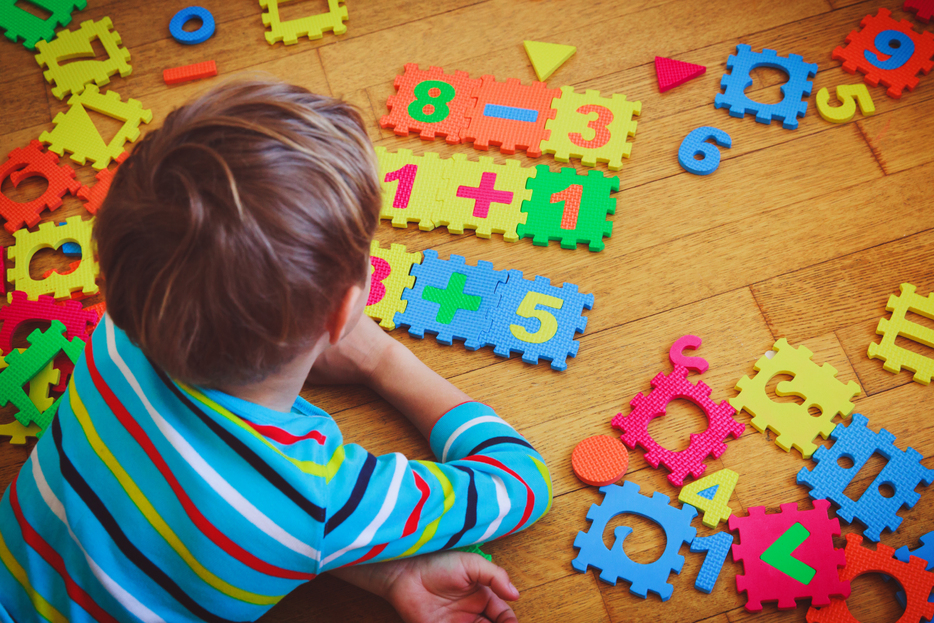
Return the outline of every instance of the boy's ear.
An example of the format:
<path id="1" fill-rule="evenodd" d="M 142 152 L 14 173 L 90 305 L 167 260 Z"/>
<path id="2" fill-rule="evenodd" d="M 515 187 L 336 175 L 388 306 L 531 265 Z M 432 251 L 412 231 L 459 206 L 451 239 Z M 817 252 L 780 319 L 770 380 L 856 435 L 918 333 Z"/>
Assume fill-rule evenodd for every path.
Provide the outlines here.
<path id="1" fill-rule="evenodd" d="M 329 334 L 329 344 L 336 345 L 344 335 L 352 330 L 358 321 L 363 309 L 361 305 L 364 294 L 362 286 L 354 284 L 347 289 L 339 304 L 330 315 L 324 327 Z"/>

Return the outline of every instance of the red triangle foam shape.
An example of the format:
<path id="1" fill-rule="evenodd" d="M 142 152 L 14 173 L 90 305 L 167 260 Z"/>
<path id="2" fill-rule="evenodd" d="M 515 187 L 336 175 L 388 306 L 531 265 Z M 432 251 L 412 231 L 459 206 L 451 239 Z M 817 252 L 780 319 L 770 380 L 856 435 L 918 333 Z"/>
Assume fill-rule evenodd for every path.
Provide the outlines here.
<path id="1" fill-rule="evenodd" d="M 655 56 L 655 65 L 660 92 L 665 92 L 690 80 L 706 72 L 706 67 L 672 59 Z"/>

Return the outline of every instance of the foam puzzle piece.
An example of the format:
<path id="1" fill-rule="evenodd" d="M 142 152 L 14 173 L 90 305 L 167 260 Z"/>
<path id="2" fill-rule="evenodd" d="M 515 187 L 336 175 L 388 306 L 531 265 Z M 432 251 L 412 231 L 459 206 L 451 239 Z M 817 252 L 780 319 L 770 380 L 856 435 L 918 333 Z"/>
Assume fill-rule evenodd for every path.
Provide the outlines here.
<path id="1" fill-rule="evenodd" d="M 739 474 L 729 469 L 725 468 L 686 485 L 681 489 L 678 498 L 682 503 L 691 505 L 704 513 L 702 523 L 707 527 L 716 528 L 720 522 L 728 520 L 732 513 L 732 509 L 728 504 L 739 478 Z"/>
<path id="2" fill-rule="evenodd" d="M 853 119 L 856 113 L 857 103 L 863 116 L 872 116 L 875 112 L 874 103 L 865 84 L 856 85 L 839 85 L 836 89 L 836 98 L 843 104 L 839 106 L 831 106 L 830 101 L 830 95 L 827 87 L 820 89 L 816 96 L 816 103 L 818 111 L 822 118 L 831 123 L 845 123 Z"/>
<path id="3" fill-rule="evenodd" d="M 70 94 L 79 94 L 84 91 L 86 85 L 92 82 L 99 87 L 110 83 L 110 77 L 119 72 L 120 76 L 125 77 L 132 73 L 129 50 L 121 46 L 122 40 L 109 17 L 104 17 L 97 21 L 91 20 L 83 21 L 78 30 L 63 30 L 51 41 L 39 41 L 36 46 L 38 53 L 35 58 L 40 67 L 47 67 L 43 75 L 50 84 L 55 83 L 51 90 L 54 96 L 61 99 Z M 99 41 L 109 57 L 105 60 L 95 60 L 96 53 L 91 43 L 95 40 Z M 84 58 L 91 60 L 74 60 Z M 71 61 L 66 64 L 62 61 Z"/>
<path id="4" fill-rule="evenodd" d="M 925 385 L 929 384 L 934 376 L 934 359 L 913 352 L 896 344 L 897 337 L 906 338 L 934 348 L 934 330 L 906 319 L 906 315 L 909 311 L 934 321 L 934 292 L 925 297 L 916 294 L 916 286 L 904 282 L 900 286 L 901 296 L 890 295 L 886 307 L 892 314 L 889 319 L 880 319 L 875 332 L 883 336 L 880 343 L 870 343 L 868 350 L 869 359 L 880 359 L 884 361 L 883 369 L 898 374 L 903 367 L 914 372 L 913 380 Z"/>
<path id="5" fill-rule="evenodd" d="M 753 52 L 748 44 L 737 44 L 737 55 L 730 55 L 727 64 L 732 73 L 725 74 L 721 80 L 721 87 L 725 93 L 715 95 L 715 108 L 728 108 L 730 116 L 742 118 L 747 114 L 755 114 L 756 122 L 769 124 L 776 119 L 781 119 L 784 129 L 796 129 L 798 125 L 798 117 L 805 117 L 808 105 L 803 99 L 810 95 L 813 85 L 809 78 L 814 77 L 819 69 L 816 63 L 806 63 L 801 56 L 792 54 L 787 57 L 780 56 L 773 50 L 765 49 L 761 52 Z M 765 104 L 751 100 L 744 92 L 752 83 L 751 72 L 758 67 L 769 67 L 784 71 L 790 78 L 781 88 L 783 95 L 782 101 L 774 104 Z"/>
<path id="6" fill-rule="evenodd" d="M 699 65 L 657 56 L 655 58 L 655 68 L 660 92 L 663 93 L 669 90 L 705 73 L 707 68 L 703 65 Z"/>
<path id="7" fill-rule="evenodd" d="M 871 86 L 882 84 L 888 88 L 886 94 L 893 98 L 901 98 L 904 88 L 913 91 L 919 81 L 917 74 L 922 71 L 927 75 L 934 67 L 934 32 L 917 33 L 907 20 L 898 21 L 892 18 L 890 10 L 880 7 L 876 15 L 867 15 L 861 22 L 861 29 L 852 31 L 845 39 L 846 47 L 836 47 L 832 54 L 832 59 L 843 61 L 842 68 L 853 75 L 858 71 L 864 74 L 864 81 Z M 907 51 L 914 48 L 910 56 L 898 57 L 904 62 L 892 64 L 894 48 Z M 879 44 L 885 46 L 888 51 L 878 49 Z M 893 39 L 899 42 L 897 46 L 890 43 Z"/>
<path id="8" fill-rule="evenodd" d="M 553 369 L 561 371 L 567 368 L 567 356 L 576 357 L 580 344 L 574 340 L 575 333 L 584 333 L 588 319 L 582 315 L 584 309 L 592 309 L 594 302 L 594 294 L 580 294 L 575 284 L 565 283 L 560 287 L 552 286 L 548 278 L 537 276 L 532 280 L 525 279 L 521 271 L 510 270 L 505 273 L 509 277 L 497 287 L 497 296 L 501 297 L 499 306 L 493 310 L 489 330 L 484 336 L 485 344 L 493 346 L 495 354 L 509 358 L 513 352 L 521 353 L 523 361 L 530 364 L 537 364 L 540 358 L 550 361 Z"/>
<path id="9" fill-rule="evenodd" d="M 370 247 L 371 283 L 365 313 L 375 320 L 379 321 L 381 327 L 390 330 L 395 328 L 394 317 L 396 313 L 405 311 L 408 302 L 402 299 L 403 291 L 414 287 L 416 279 L 410 273 L 412 265 L 422 262 L 422 254 L 418 252 L 407 252 L 405 245 L 391 244 L 389 249 L 381 248 L 378 240 L 373 240 Z"/>
<path id="10" fill-rule="evenodd" d="M 534 158 L 542 155 L 541 143 L 549 138 L 550 133 L 546 128 L 546 122 L 556 117 L 556 111 L 552 106 L 552 101 L 562 93 L 557 89 L 550 89 L 541 81 L 524 86 L 518 79 L 512 78 L 500 83 L 491 75 L 483 75 L 470 96 L 476 98 L 475 107 L 465 113 L 469 123 L 461 133 L 461 140 L 472 143 L 476 149 L 487 150 L 492 145 L 498 145 L 503 154 L 514 154 L 517 149 L 525 150 L 528 156 Z M 487 106 L 499 106 L 529 111 L 530 121 L 490 115 Z"/>
<path id="11" fill-rule="evenodd" d="M 422 339 L 426 332 L 436 334 L 440 343 L 450 345 L 454 339 L 464 340 L 466 349 L 475 350 L 484 345 L 483 337 L 490 325 L 490 313 L 498 306 L 501 295 L 496 292 L 497 284 L 507 280 L 507 272 L 494 270 L 491 262 L 479 261 L 476 266 L 467 265 L 462 256 L 453 255 L 447 260 L 440 260 L 436 251 L 426 249 L 422 263 L 413 265 L 411 272 L 416 278 L 415 287 L 404 291 L 401 298 L 408 302 L 404 312 L 397 312 L 394 318 L 395 324 L 409 327 L 409 334 Z"/>
<path id="12" fill-rule="evenodd" d="M 6 38 L 15 43 L 19 39 L 27 49 L 33 50 L 39 41 L 52 39 L 55 35 L 55 28 L 67 25 L 72 21 L 72 11 L 85 9 L 87 4 L 86 0 L 30 0 L 30 2 L 51 14 L 45 19 L 38 17 L 18 6 L 18 0 L 0 0 L 0 29 L 4 30 Z"/>
<path id="13" fill-rule="evenodd" d="M 47 410 L 54 403 L 54 399 L 49 396 L 49 392 L 52 387 L 60 385 L 61 371 L 56 368 L 54 360 L 48 363 L 40 372 L 27 383 L 28 387 L 27 393 L 30 399 L 40 412 Z M 0 357 L 0 370 L 5 369 L 8 365 L 5 357 Z M 27 349 L 15 349 L 21 353 Z"/>
<path id="14" fill-rule="evenodd" d="M 576 53 L 577 47 L 569 45 L 530 41 L 526 40 L 522 43 L 539 81 L 545 81 L 560 67 Z"/>
<path id="15" fill-rule="evenodd" d="M 720 532 L 706 537 L 695 537 L 690 546 L 690 551 L 695 553 L 708 552 L 697 576 L 695 583 L 696 589 L 707 594 L 711 593 L 721 572 L 724 563 L 733 543 L 733 535 L 727 532 Z"/>
<path id="16" fill-rule="evenodd" d="M 529 179 L 527 185 L 533 191 L 531 199 L 523 202 L 523 211 L 529 214 L 526 223 L 519 226 L 517 230 L 520 238 L 531 238 L 536 246 L 547 246 L 551 240 L 559 240 L 563 249 L 576 249 L 578 244 L 585 243 L 592 252 L 602 251 L 605 246 L 602 238 L 612 236 L 613 222 L 607 220 L 607 215 L 615 214 L 617 200 L 609 195 L 619 190 L 619 178 L 615 176 L 606 176 L 600 171 L 590 171 L 585 175 L 579 175 L 573 167 L 564 167 L 558 172 L 551 171 L 547 165 L 536 165 L 537 174 Z"/>
<path id="17" fill-rule="evenodd" d="M 684 170 L 696 175 L 709 175 L 718 169 L 721 159 L 720 150 L 708 141 L 712 141 L 721 147 L 732 148 L 732 140 L 729 134 L 717 128 L 710 126 L 704 126 L 692 130 L 685 138 L 679 147 L 678 156 L 679 163 Z M 701 160 L 696 159 L 698 155 L 704 156 Z"/>
<path id="18" fill-rule="evenodd" d="M 844 418 L 848 417 L 854 408 L 852 400 L 859 392 L 859 385 L 853 381 L 844 384 L 836 379 L 837 370 L 827 363 L 820 367 L 811 360 L 813 353 L 804 346 L 797 348 L 790 346 L 785 338 L 781 338 L 772 346 L 776 354 L 770 358 L 763 356 L 753 365 L 758 374 L 752 378 L 745 376 L 734 387 L 741 392 L 729 401 L 737 411 L 745 410 L 752 415 L 751 425 L 760 432 L 770 429 L 777 434 L 776 444 L 787 452 L 793 447 L 806 459 L 811 457 L 819 447 L 814 442 L 818 434 L 826 439 L 836 425 L 832 419 L 838 414 Z M 771 400 L 766 393 L 767 384 L 775 375 L 789 375 L 795 377 L 790 381 L 783 381 L 777 384 L 774 392 L 779 396 L 795 395 L 803 399 L 802 403 L 778 403 Z M 809 413 L 810 407 L 816 407 L 822 412 L 817 418 Z"/>
<path id="19" fill-rule="evenodd" d="M 216 25 L 212 12 L 200 6 L 189 6 L 178 11 L 170 20 L 169 29 L 171 35 L 177 42 L 188 45 L 195 45 L 205 42 L 214 34 Z M 197 29 L 189 32 L 184 29 L 185 24 L 194 19 L 201 19 L 202 25 Z"/>
<path id="20" fill-rule="evenodd" d="M 872 572 L 880 572 L 896 578 L 906 592 L 907 600 L 905 611 L 899 619 L 899 623 L 917 623 L 923 618 L 931 619 L 934 615 L 934 602 L 926 601 L 934 586 L 934 572 L 925 571 L 925 562 L 916 556 L 905 563 L 893 558 L 894 549 L 879 542 L 874 551 L 861 546 L 864 537 L 851 532 L 845 536 L 847 542 L 845 552 L 846 564 L 840 572 L 840 580 L 848 582 L 860 575 Z M 849 623 L 857 621 L 850 612 L 845 597 L 841 599 L 833 599 L 827 607 L 815 608 L 824 604 L 813 603 L 805 618 L 808 623 Z"/>
<path id="21" fill-rule="evenodd" d="M 502 234 L 506 242 L 516 242 L 519 238 L 516 227 L 526 222 L 527 216 L 522 210 L 523 201 L 528 200 L 533 192 L 526 187 L 528 179 L 537 173 L 537 169 L 521 167 L 519 160 L 509 160 L 504 164 L 496 164 L 491 157 L 480 157 L 478 161 L 471 161 L 463 154 L 454 154 L 444 172 L 446 183 L 439 191 L 440 206 L 434 219 L 435 225 L 446 226 L 451 233 L 463 234 L 465 229 L 475 229 L 477 237 L 490 238 L 493 233 Z"/>
<path id="22" fill-rule="evenodd" d="M 217 75 L 217 68 L 215 60 L 212 60 L 193 64 L 165 69 L 163 73 L 164 82 L 168 85 L 178 84 L 215 76 Z"/>
<path id="23" fill-rule="evenodd" d="M 344 4 L 344 0 L 327 0 L 328 8 L 327 12 L 286 21 L 281 21 L 279 7 L 280 0 L 259 0 L 260 7 L 267 9 L 262 15 L 263 24 L 270 29 L 264 35 L 270 46 L 281 40 L 286 45 L 292 45 L 298 43 L 298 38 L 307 36 L 310 41 L 322 38 L 325 31 L 332 31 L 336 36 L 346 33 L 347 27 L 343 22 L 348 19 L 348 9 Z"/>
<path id="24" fill-rule="evenodd" d="M 431 66 L 427 71 L 419 69 L 418 65 L 410 63 L 404 66 L 404 74 L 395 77 L 394 86 L 398 93 L 388 98 L 387 103 L 390 113 L 380 119 L 380 127 L 393 129 L 396 135 L 405 136 L 411 132 L 417 132 L 423 140 L 431 140 L 438 136 L 444 137 L 449 144 L 461 143 L 461 133 L 467 125 L 466 113 L 474 108 L 476 101 L 473 93 L 480 81 L 469 77 L 466 72 L 456 71 L 453 75 L 445 74 L 441 67 Z"/>
<path id="25" fill-rule="evenodd" d="M 481 550 L 481 544 L 474 544 L 468 546 L 456 548 L 452 551 L 459 551 L 467 553 L 474 553 L 480 555 L 488 561 L 492 562 L 492 557 Z"/>
<path id="26" fill-rule="evenodd" d="M 14 233 L 16 244 L 8 249 L 9 258 L 14 260 L 14 267 L 7 270 L 7 279 L 15 284 L 15 289 L 20 290 L 34 298 L 47 294 L 54 294 L 56 299 L 70 298 L 72 292 L 79 291 L 85 295 L 93 295 L 99 291 L 96 281 L 100 269 L 93 250 L 92 233 L 94 218 L 84 222 L 78 215 L 67 218 L 65 226 L 58 226 L 53 222 L 46 222 L 39 225 L 38 231 L 32 232 L 22 229 Z M 34 254 L 43 248 L 57 248 L 66 242 L 76 242 L 86 252 L 76 270 L 65 275 L 56 273 L 42 280 L 34 280 L 29 273 L 29 266 Z M 7 297 L 12 302 L 12 292 Z"/>
<path id="27" fill-rule="evenodd" d="M 696 529 L 690 525 L 697 512 L 692 506 L 684 506 L 682 510 L 670 505 L 668 497 L 657 491 L 650 497 L 639 494 L 639 484 L 625 480 L 622 487 L 610 484 L 599 489 L 605 495 L 602 504 L 592 504 L 586 518 L 592 522 L 590 530 L 579 532 L 573 544 L 580 551 L 572 563 L 574 569 L 585 574 L 589 566 L 601 569 L 600 580 L 613 585 L 620 579 L 631 583 L 630 592 L 646 599 L 649 590 L 659 595 L 663 601 L 667 601 L 673 593 L 673 586 L 667 581 L 671 571 L 679 575 L 684 563 L 684 557 L 678 553 L 683 544 L 690 544 L 696 536 Z M 648 564 L 635 563 L 626 554 L 623 547 L 624 540 L 633 530 L 627 526 L 618 526 L 614 531 L 615 540 L 611 549 L 607 549 L 604 543 L 603 534 L 610 520 L 623 513 L 630 513 L 650 519 L 660 525 L 665 533 L 666 541 L 665 550 L 657 560 Z"/>
<path id="28" fill-rule="evenodd" d="M 689 474 L 695 478 L 700 478 L 706 470 L 705 460 L 707 456 L 720 457 L 726 449 L 725 441 L 729 435 L 739 439 L 746 426 L 732 418 L 736 410 L 726 401 L 716 403 L 710 399 L 711 388 L 700 380 L 696 385 L 687 380 L 688 369 L 676 364 L 669 376 L 659 372 L 651 381 L 653 389 L 647 396 L 639 392 L 630 402 L 632 409 L 629 415 L 617 414 L 612 420 L 612 426 L 623 431 L 621 438 L 630 449 L 639 446 L 646 450 L 644 457 L 651 466 L 657 468 L 660 464 L 670 471 L 668 481 L 679 488 Z M 675 453 L 659 445 L 647 430 L 652 419 L 665 415 L 667 404 L 679 398 L 688 399 L 703 410 L 708 419 L 708 427 L 704 432 L 690 435 L 690 445 L 684 450 Z"/>
<path id="29" fill-rule="evenodd" d="M 406 149 L 400 149 L 392 154 L 381 147 L 375 147 L 380 167 L 379 173 L 383 192 L 383 198 L 380 219 L 390 219 L 394 227 L 407 227 L 408 222 L 417 222 L 420 230 L 429 231 L 435 228 L 434 219 L 440 208 L 440 196 L 447 183 L 445 178 L 447 169 L 451 164 L 451 160 L 439 158 L 437 153 L 430 152 L 419 156 Z"/>
<path id="30" fill-rule="evenodd" d="M 628 453 L 624 445 L 616 438 L 605 435 L 597 435 L 586 438 L 577 444 L 572 453 L 572 468 L 576 476 L 586 484 L 600 487 L 615 483 L 624 476 L 628 467 Z"/>
<path id="31" fill-rule="evenodd" d="M 0 214 L 6 221 L 4 228 L 11 233 L 25 226 L 33 228 L 39 221 L 41 212 L 46 209 L 55 210 L 61 206 L 63 196 L 67 193 L 76 194 L 82 186 L 76 179 L 75 170 L 68 166 L 59 164 L 59 157 L 43 149 L 40 141 L 32 140 L 28 145 L 11 151 L 6 162 L 0 165 L 0 183 L 8 177 L 16 188 L 23 179 L 35 176 L 42 176 L 48 182 L 48 186 L 40 196 L 27 202 L 14 201 L 4 194 L 0 193 Z"/>
<path id="32" fill-rule="evenodd" d="M 85 343 L 76 338 L 69 340 L 64 337 L 65 326 L 57 320 L 53 320 L 49 329 L 44 332 L 37 329 L 27 336 L 31 346 L 21 353 L 16 351 L 9 353 L 5 360 L 7 367 L 0 371 L 0 408 L 11 402 L 18 408 L 15 418 L 26 427 L 33 421 L 44 431 L 50 423 L 57 405 L 55 404 L 45 411 L 39 411 L 23 388 L 24 384 L 35 377 L 61 352 L 65 353 L 73 363 L 77 362 Z"/>
<path id="33" fill-rule="evenodd" d="M 630 158 L 632 145 L 627 139 L 635 136 L 637 124 L 631 117 L 641 114 L 641 101 L 628 101 L 624 95 L 614 94 L 609 97 L 601 97 L 599 91 L 588 90 L 583 94 L 576 93 L 572 86 L 562 86 L 560 96 L 553 99 L 552 106 L 557 112 L 554 118 L 545 123 L 550 137 L 541 144 L 542 153 L 553 153 L 559 162 L 569 162 L 571 158 L 579 158 L 584 166 L 593 167 L 599 162 L 605 162 L 610 170 L 616 171 L 622 168 L 622 157 Z"/>
<path id="34" fill-rule="evenodd" d="M 907 546 L 902 546 L 895 552 L 894 557 L 901 562 L 908 563 L 911 556 L 917 557 L 922 559 L 926 562 L 925 571 L 934 571 L 934 530 L 920 537 L 922 545 L 915 549 L 910 551 Z M 905 607 L 907 603 L 907 597 L 904 591 L 902 590 L 896 593 L 896 597 L 902 606 Z M 934 602 L 934 590 L 927 601 Z M 931 620 L 929 617 L 924 620 Z"/>
<path id="35" fill-rule="evenodd" d="M 143 109 L 141 103 L 133 98 L 122 102 L 120 95 L 112 90 L 102 94 L 96 85 L 89 84 L 82 93 L 73 96 L 68 100 L 69 110 L 64 113 L 58 113 L 53 120 L 55 127 L 51 132 L 45 131 L 38 137 L 41 142 L 50 144 L 49 149 L 62 156 L 66 150 L 71 152 L 71 159 L 83 166 L 89 158 L 96 170 L 104 169 L 124 151 L 126 141 L 135 142 L 140 134 L 139 124 L 152 121 L 152 110 Z M 88 109 L 123 121 L 123 125 L 109 143 L 105 143 L 87 112 Z"/>
<path id="36" fill-rule="evenodd" d="M 903 7 L 903 11 L 915 13 L 918 20 L 927 24 L 934 16 L 934 0 L 905 0 Z"/>
<path id="37" fill-rule="evenodd" d="M 0 424 L 0 437 L 5 436 L 11 437 L 9 443 L 15 445 L 22 445 L 26 443 L 27 437 L 37 438 L 41 435 L 42 431 L 36 423 L 31 423 L 28 427 L 23 425 L 19 421 L 14 419 L 11 423 Z"/>
<path id="38" fill-rule="evenodd" d="M 13 349 L 12 339 L 19 327 L 26 322 L 59 320 L 66 328 L 65 338 L 69 340 L 77 337 L 86 342 L 101 317 L 94 311 L 83 309 L 80 302 L 70 300 L 58 305 L 51 296 L 41 296 L 34 300 L 30 300 L 25 292 L 21 291 L 10 292 L 10 304 L 0 309 L 0 353 L 7 354 Z"/>
<path id="39" fill-rule="evenodd" d="M 117 166 L 113 169 L 104 168 L 97 172 L 95 176 L 97 181 L 90 187 L 82 185 L 77 195 L 86 202 L 84 206 L 91 215 L 95 215 L 101 206 L 108 192 L 115 174 L 120 165 L 125 161 L 129 154 L 125 151 L 115 159 Z"/>
<path id="40" fill-rule="evenodd" d="M 736 575 L 737 591 L 747 593 L 746 609 L 751 612 L 762 611 L 762 602 L 778 601 L 778 609 L 795 609 L 795 600 L 810 597 L 813 605 L 828 605 L 833 597 L 848 597 L 850 593 L 849 581 L 841 581 L 838 575 L 838 567 L 842 567 L 846 561 L 843 550 L 834 548 L 833 536 L 841 534 L 838 518 L 828 518 L 829 502 L 819 499 L 814 501 L 812 509 L 799 510 L 797 503 L 779 505 L 782 512 L 767 514 L 764 507 L 749 507 L 747 517 L 730 516 L 729 531 L 738 531 L 739 543 L 732 546 L 733 560 L 744 564 L 745 575 Z M 761 559 L 763 554 L 795 524 L 800 524 L 808 533 L 807 538 L 788 555 L 815 571 L 811 579 L 806 585 Z"/>
<path id="41" fill-rule="evenodd" d="M 706 372 L 709 367 L 708 363 L 704 358 L 684 355 L 683 350 L 690 349 L 695 350 L 703 343 L 700 337 L 692 335 L 686 335 L 676 340 L 669 351 L 669 359 L 673 365 L 680 365 L 688 369 L 701 373 Z"/>
<path id="42" fill-rule="evenodd" d="M 903 519 L 896 514 L 904 506 L 911 509 L 921 497 L 915 490 L 919 484 L 930 485 L 934 480 L 934 469 L 928 469 L 921 464 L 922 455 L 911 447 L 903 451 L 894 444 L 895 436 L 883 428 L 877 434 L 867 427 L 868 418 L 858 413 L 853 415 L 850 426 L 837 425 L 831 434 L 836 443 L 829 447 L 821 446 L 812 457 L 817 464 L 812 471 L 803 466 L 797 475 L 797 483 L 810 487 L 810 497 L 827 499 L 838 505 L 837 515 L 849 523 L 858 520 L 866 526 L 865 537 L 878 542 L 884 529 L 896 531 Z M 845 494 L 846 487 L 874 453 L 879 453 L 887 458 L 886 464 L 858 500 L 854 501 Z M 894 495 L 886 498 L 879 490 L 884 483 L 894 489 Z M 852 467 L 844 468 L 838 462 L 844 456 L 852 461 Z"/>

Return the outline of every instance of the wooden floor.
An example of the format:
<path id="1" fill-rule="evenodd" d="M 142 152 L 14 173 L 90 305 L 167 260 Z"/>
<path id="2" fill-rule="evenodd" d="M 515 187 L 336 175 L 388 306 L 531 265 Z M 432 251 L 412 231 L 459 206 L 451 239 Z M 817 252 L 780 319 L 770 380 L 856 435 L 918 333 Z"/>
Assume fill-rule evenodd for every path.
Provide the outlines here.
<path id="1" fill-rule="evenodd" d="M 380 225 L 378 239 L 480 260 L 577 285 L 597 298 L 577 357 L 564 373 L 496 357 L 489 348 L 475 352 L 413 339 L 399 329 L 392 334 L 475 399 L 491 404 L 541 451 L 552 471 L 556 499 L 550 514 L 527 531 L 485 546 L 523 594 L 516 608 L 521 621 L 804 621 L 806 606 L 779 612 L 772 603 L 756 616 L 745 612 L 733 578 L 743 566 L 728 559 L 715 591 L 707 596 L 692 588 L 702 557 L 681 548 L 687 560 L 669 602 L 632 596 L 624 582 L 614 587 L 572 569 L 574 536 L 589 525 L 584 514 L 602 496 L 573 477 L 569 458 L 575 443 L 590 435 L 613 434 L 609 421 L 660 371 L 669 371 L 668 348 L 683 334 L 701 335 L 710 370 L 702 376 L 717 401 L 736 396 L 733 386 L 778 337 L 812 349 L 816 363 L 828 362 L 839 370 L 838 379 L 861 384 L 856 410 L 923 454 L 926 467 L 934 467 L 934 387 L 911 382 L 910 372 L 892 375 L 865 354 L 889 295 L 909 281 L 924 295 L 934 290 L 934 75 L 898 101 L 872 88 L 877 115 L 834 126 L 817 116 L 814 99 L 796 131 L 733 118 L 712 106 L 728 57 L 739 43 L 799 54 L 820 66 L 813 90 L 862 81 L 843 72 L 830 53 L 880 3 L 845 0 L 758 1 L 632 0 L 623 3 L 594 0 L 349 0 L 348 33 L 286 47 L 266 44 L 258 3 L 245 0 L 201 0 L 218 22 L 215 37 L 200 46 L 179 46 L 168 35 L 168 21 L 188 0 L 92 0 L 73 23 L 109 15 L 132 55 L 133 75 L 111 81 L 121 96 L 137 98 L 155 114 L 152 125 L 211 82 L 167 87 L 160 74 L 166 68 L 214 58 L 223 76 L 261 71 L 352 101 L 364 112 L 373 142 L 388 147 L 478 156 L 471 147 L 399 138 L 377 126 L 396 75 L 410 62 L 528 81 L 535 79 L 521 42 L 528 39 L 577 45 L 578 53 L 548 81 L 641 99 L 642 111 L 630 161 L 624 162 L 613 235 L 602 254 L 483 239 Z M 796 502 L 809 507 L 807 489 L 794 483 L 799 467 L 814 464 L 777 448 L 772 437 L 748 429 L 720 459 L 708 461 L 708 471 L 729 467 L 741 475 L 731 504 L 741 516 L 748 507 Z M 37 137 L 66 105 L 52 96 L 34 59 L 22 46 L 0 40 L 0 155 Z M 429 448 L 403 416 L 365 388 L 305 389 L 303 396 L 334 414 L 348 439 L 374 452 L 402 451 L 412 458 L 430 458 Z M 288 597 L 263 620 L 397 621 L 389 605 L 329 577 L 321 577 Z M 733 137 L 717 173 L 696 177 L 679 168 L 676 153 L 683 136 L 703 124 L 722 128 Z M 896 585 L 869 574 L 854 581 L 850 607 L 862 623 L 897 620 Z M 667 448 L 680 449 L 707 424 L 700 411 L 679 402 L 649 430 Z M 638 562 L 651 562 L 663 551 L 664 533 L 653 523 L 624 515 L 612 524 L 633 526 L 625 551 Z M 663 95 L 658 93 L 653 64 L 655 54 L 706 65 L 707 74 Z M 917 538 L 934 527 L 934 491 L 928 490 L 884 544 L 916 546 Z M 678 492 L 635 451 L 627 479 L 675 498 Z M 760 69 L 749 90 L 759 102 L 778 102 L 783 73 Z M 0 446 L 0 483 L 5 489 L 32 447 Z M 882 466 L 872 461 L 847 491 L 854 496 L 866 488 Z M 303 0 L 285 11 L 286 19 L 322 10 L 323 0 Z M 50 251 L 32 266 L 34 273 L 69 261 Z M 7 179 L 1 190 L 17 199 L 39 194 L 27 184 L 15 190 Z M 85 211 L 70 197 L 53 219 Z M 897 18 L 905 18 L 900 1 L 884 0 Z M 524 163 L 557 165 L 549 155 L 533 161 L 519 154 Z M 78 174 L 88 184 L 95 173 L 86 165 Z M 12 237 L 0 229 L 0 245 L 12 245 Z M 713 533 L 697 521 L 699 535 Z"/>

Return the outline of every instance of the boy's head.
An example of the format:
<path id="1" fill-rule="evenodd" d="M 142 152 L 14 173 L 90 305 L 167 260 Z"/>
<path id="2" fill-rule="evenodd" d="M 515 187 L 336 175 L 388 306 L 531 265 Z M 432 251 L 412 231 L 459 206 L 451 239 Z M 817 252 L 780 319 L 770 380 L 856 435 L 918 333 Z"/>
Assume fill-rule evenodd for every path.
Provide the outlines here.
<path id="1" fill-rule="evenodd" d="M 348 104 L 279 82 L 250 81 L 224 84 L 167 116 L 162 128 L 147 134 L 120 168 L 97 218 L 95 232 L 109 315 L 154 363 L 184 382 L 212 386 L 257 382 L 305 351 L 322 335 L 326 320 L 354 284 L 362 285 L 367 277 L 369 245 L 377 225 L 381 198 L 375 155 L 357 111 Z"/>

